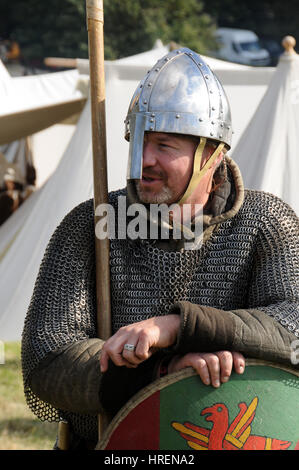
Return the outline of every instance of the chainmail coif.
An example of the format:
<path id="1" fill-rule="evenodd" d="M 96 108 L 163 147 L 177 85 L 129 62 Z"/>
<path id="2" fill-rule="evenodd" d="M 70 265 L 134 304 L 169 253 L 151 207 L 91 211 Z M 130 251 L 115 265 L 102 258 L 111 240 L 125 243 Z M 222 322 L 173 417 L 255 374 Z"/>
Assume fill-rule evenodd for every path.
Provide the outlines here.
<path id="1" fill-rule="evenodd" d="M 166 251 L 157 247 L 154 241 L 111 240 L 111 279 L 113 332 L 117 331 L 120 327 L 155 315 L 165 315 L 176 300 L 184 300 L 225 310 L 258 308 L 274 318 L 299 337 L 298 293 L 299 255 L 298 219 L 290 207 L 271 194 L 255 191 L 245 191 L 244 203 L 237 214 L 217 225 L 211 236 L 201 249 L 192 251 Z M 96 322 L 93 200 L 77 206 L 64 220 L 54 233 L 43 259 L 24 327 L 22 354 L 25 393 L 28 405 L 41 420 L 57 421 L 60 416 L 67 416 L 79 434 L 89 439 L 96 433 L 97 418 L 79 414 L 65 413 L 40 400 L 31 390 L 28 384 L 31 373 L 47 354 L 75 341 L 96 337 Z M 126 190 L 110 193 L 110 201 L 116 209 L 118 195 L 126 195 Z"/>

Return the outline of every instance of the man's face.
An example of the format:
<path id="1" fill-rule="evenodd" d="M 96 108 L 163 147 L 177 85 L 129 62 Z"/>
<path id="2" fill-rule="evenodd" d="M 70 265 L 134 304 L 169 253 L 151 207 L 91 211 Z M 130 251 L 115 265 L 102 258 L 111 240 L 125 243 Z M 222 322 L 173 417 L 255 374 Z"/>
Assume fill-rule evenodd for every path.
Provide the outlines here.
<path id="1" fill-rule="evenodd" d="M 140 201 L 146 203 L 165 203 L 170 204 L 179 200 L 184 193 L 187 187 L 193 171 L 193 164 L 194 154 L 198 144 L 197 140 L 190 137 L 179 136 L 174 134 L 150 132 L 145 134 L 143 156 L 143 164 L 142 179 L 136 183 L 137 191 Z"/>

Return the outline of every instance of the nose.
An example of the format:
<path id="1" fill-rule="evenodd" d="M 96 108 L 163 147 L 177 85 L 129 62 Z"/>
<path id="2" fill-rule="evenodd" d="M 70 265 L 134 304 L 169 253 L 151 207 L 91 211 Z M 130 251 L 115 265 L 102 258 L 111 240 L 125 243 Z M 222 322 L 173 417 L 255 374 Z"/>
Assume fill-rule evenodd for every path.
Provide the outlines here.
<path id="1" fill-rule="evenodd" d="M 156 153 L 153 144 L 150 142 L 145 140 L 143 150 L 143 168 L 145 168 L 152 167 L 156 165 L 157 161 Z"/>

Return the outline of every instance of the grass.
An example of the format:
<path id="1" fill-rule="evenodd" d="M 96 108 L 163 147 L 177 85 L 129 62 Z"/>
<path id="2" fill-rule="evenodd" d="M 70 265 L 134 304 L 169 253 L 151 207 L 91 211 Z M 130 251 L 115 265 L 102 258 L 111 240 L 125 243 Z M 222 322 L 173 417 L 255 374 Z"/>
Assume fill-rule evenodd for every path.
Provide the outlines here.
<path id="1" fill-rule="evenodd" d="M 5 363 L 0 365 L 0 450 L 51 450 L 56 439 L 57 423 L 47 423 L 41 422 L 35 417 L 27 406 L 24 395 L 21 370 L 20 351 L 20 342 L 14 342 L 12 343 L 5 343 L 4 350 Z"/>

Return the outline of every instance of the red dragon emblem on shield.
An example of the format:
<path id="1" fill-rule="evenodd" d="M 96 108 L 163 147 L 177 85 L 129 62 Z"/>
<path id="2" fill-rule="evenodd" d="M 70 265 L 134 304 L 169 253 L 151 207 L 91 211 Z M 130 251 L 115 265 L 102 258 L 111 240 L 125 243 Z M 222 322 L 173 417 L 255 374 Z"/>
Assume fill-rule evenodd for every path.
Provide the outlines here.
<path id="1" fill-rule="evenodd" d="M 258 404 L 258 397 L 255 397 L 248 406 L 244 402 L 238 403 L 239 413 L 229 426 L 229 413 L 226 405 L 222 403 L 217 403 L 202 410 L 200 415 L 207 415 L 205 420 L 213 423 L 212 430 L 186 422 L 182 424 L 178 422 L 173 422 L 172 427 L 179 432 L 182 438 L 186 439 L 188 446 L 193 449 L 198 450 L 286 450 L 293 443 L 291 442 L 269 437 L 254 435 L 251 434 L 251 424 L 255 416 L 256 409 Z"/>

